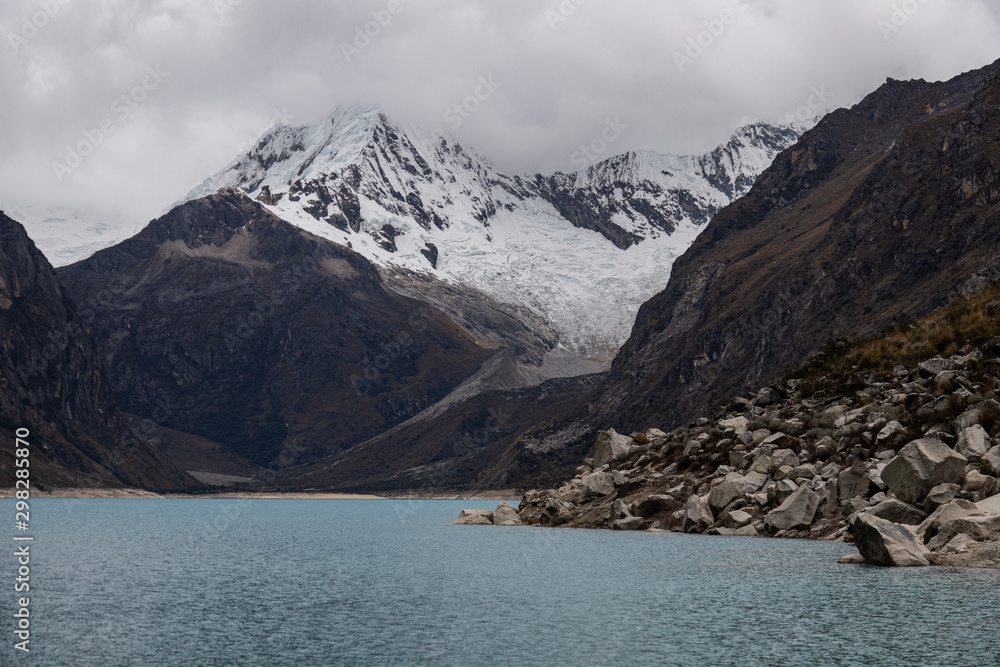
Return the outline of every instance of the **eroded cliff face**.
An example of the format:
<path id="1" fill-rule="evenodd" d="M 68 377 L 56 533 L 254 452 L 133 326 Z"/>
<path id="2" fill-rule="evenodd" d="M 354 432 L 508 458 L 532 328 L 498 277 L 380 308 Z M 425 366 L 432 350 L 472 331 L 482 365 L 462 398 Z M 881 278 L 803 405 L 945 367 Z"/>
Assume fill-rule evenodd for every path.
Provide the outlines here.
<path id="1" fill-rule="evenodd" d="M 127 431 L 114 400 L 101 354 L 90 335 L 88 319 L 80 315 L 49 263 L 28 237 L 22 225 L 0 213 L 0 346 L 5 354 L 0 370 L 0 433 L 9 446 L 3 447 L 0 462 L 12 485 L 11 456 L 15 432 L 21 428 L 31 431 L 31 481 L 43 487 L 135 485 L 157 490 L 190 488 L 196 482 Z"/>
<path id="2" fill-rule="evenodd" d="M 284 468 L 334 453 L 366 440 L 415 415 L 442 398 L 474 372 L 491 353 L 440 311 L 385 289 L 375 266 L 348 248 L 314 236 L 283 221 L 243 194 L 230 190 L 179 206 L 131 239 L 59 271 L 79 302 L 95 312 L 94 332 L 109 363 L 115 392 L 126 411 L 175 429 L 207 438 L 259 466 Z"/>
<path id="3" fill-rule="evenodd" d="M 617 356 L 608 379 L 587 408 L 561 424 L 537 431 L 519 445 L 522 462 L 534 455 L 532 443 L 563 442 L 562 450 L 583 458 L 598 428 L 628 429 L 677 426 L 750 385 L 766 383 L 801 361 L 833 336 L 874 333 L 900 315 L 919 316 L 946 302 L 951 296 L 988 279 L 1000 250 L 1000 67 L 1000 63 L 939 83 L 890 81 L 852 109 L 833 112 L 776 159 L 746 196 L 721 211 L 675 265 L 666 289 L 641 307 L 630 338 Z"/>

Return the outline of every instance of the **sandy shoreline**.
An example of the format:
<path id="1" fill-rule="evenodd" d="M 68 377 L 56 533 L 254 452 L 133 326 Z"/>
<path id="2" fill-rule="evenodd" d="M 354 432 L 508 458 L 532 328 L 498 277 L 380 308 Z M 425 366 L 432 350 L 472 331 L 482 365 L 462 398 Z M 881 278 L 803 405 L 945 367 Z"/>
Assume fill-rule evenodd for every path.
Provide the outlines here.
<path id="1" fill-rule="evenodd" d="M 320 500 L 466 500 L 497 501 L 519 498 L 521 494 L 515 491 L 503 492 L 432 494 L 405 493 L 381 496 L 369 494 L 352 494 L 321 492 L 255 492 L 237 491 L 197 494 L 163 494 L 137 489 L 64 488 L 41 491 L 34 488 L 31 492 L 31 498 L 104 499 L 297 499 Z M 0 489 L 0 499 L 9 499 L 15 496 L 15 489 Z"/>

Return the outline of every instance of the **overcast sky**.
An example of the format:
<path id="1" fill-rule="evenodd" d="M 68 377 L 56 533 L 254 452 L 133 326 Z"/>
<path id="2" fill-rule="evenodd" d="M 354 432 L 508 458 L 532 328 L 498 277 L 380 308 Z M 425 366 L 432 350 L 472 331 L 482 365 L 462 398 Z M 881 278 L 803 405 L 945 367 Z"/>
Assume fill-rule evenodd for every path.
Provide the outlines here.
<path id="1" fill-rule="evenodd" d="M 941 80 L 1000 59 L 1000 0 L 491 0 L 379 0 L 371 3 L 341 0 L 5 0 L 0 8 L 0 87 L 0 209 L 31 205 L 70 207 L 84 215 L 147 221 L 228 162 L 267 127 L 283 118 L 297 124 L 320 122 L 342 103 L 361 102 L 431 131 L 439 127 L 510 172 L 570 170 L 573 152 L 599 135 L 609 118 L 626 126 L 605 155 L 641 148 L 681 153 L 706 151 L 726 139 L 734 128 L 749 120 L 781 121 L 810 104 L 818 111 L 851 105 L 889 78 Z M 457 128 L 449 109 L 479 92 L 476 108 Z M 86 157 L 67 154 L 82 143 Z"/>

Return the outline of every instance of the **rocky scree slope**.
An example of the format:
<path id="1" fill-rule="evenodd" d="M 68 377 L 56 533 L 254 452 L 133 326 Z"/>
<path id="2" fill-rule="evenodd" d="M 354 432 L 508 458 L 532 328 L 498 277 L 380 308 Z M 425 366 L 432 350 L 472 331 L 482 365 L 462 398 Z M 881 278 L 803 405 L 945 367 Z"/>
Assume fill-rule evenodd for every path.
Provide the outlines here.
<path id="1" fill-rule="evenodd" d="M 80 313 L 54 271 L 19 223 L 0 212 L 0 346 L 4 352 L 0 372 L 0 437 L 5 445 L 0 450 L 0 469 L 13 487 L 15 433 L 22 428 L 30 430 L 30 483 L 36 487 L 118 487 L 127 485 L 162 491 L 195 489 L 199 484 L 127 429 L 114 398 L 102 356 L 89 331 L 93 323 L 92 312 Z"/>
<path id="2" fill-rule="evenodd" d="M 493 355 L 444 314 L 385 289 L 376 267 L 348 248 L 314 236 L 278 218 L 241 192 L 230 190 L 182 205 L 153 222 L 137 235 L 82 262 L 59 269 L 77 302 L 95 312 L 93 331 L 108 362 L 113 388 L 124 409 L 167 428 L 205 438 L 258 467 L 283 468 L 322 457 L 366 440 L 415 415 L 447 395 Z"/>
<path id="3" fill-rule="evenodd" d="M 681 424 L 754 383 L 765 382 L 804 360 L 831 337 L 872 334 L 902 314 L 921 316 L 944 304 L 955 294 L 987 284 L 998 274 L 1000 245 L 1000 69 L 1000 63 L 940 83 L 890 81 L 853 108 L 834 111 L 777 158 L 757 180 L 750 193 L 716 215 L 688 251 L 675 262 L 667 288 L 641 307 L 630 337 L 617 356 L 606 382 L 583 411 L 527 435 L 503 458 L 506 468 L 487 471 L 481 481 L 488 486 L 498 474 L 549 465 L 552 475 L 591 446 L 597 429 Z"/>
<path id="4" fill-rule="evenodd" d="M 389 283 L 399 269 L 429 275 L 448 283 L 479 291 L 496 301 L 525 309 L 557 331 L 561 345 L 576 355 L 608 360 L 627 335 L 639 305 L 663 287 L 672 262 L 719 209 L 744 193 L 776 154 L 796 140 L 802 130 L 759 123 L 740 128 L 727 143 L 702 156 L 679 156 L 640 151 L 619 155 L 572 174 L 512 176 L 499 172 L 486 158 L 445 139 L 431 140 L 374 109 L 344 106 L 317 126 L 277 126 L 261 137 L 257 145 L 190 193 L 188 201 L 227 188 L 241 188 L 267 205 L 273 213 L 315 234 L 347 245 L 379 266 Z"/>
<path id="5" fill-rule="evenodd" d="M 803 537 L 854 541 L 865 560 L 880 565 L 952 565 L 1000 567 L 1000 404 L 997 400 L 1000 374 L 1000 286 L 995 286 L 916 325 L 903 324 L 891 335 L 858 343 L 836 342 L 780 382 L 740 396 L 706 417 L 668 433 L 655 429 L 624 435 L 611 430 L 599 432 L 592 457 L 584 461 L 574 478 L 553 490 L 526 492 L 518 511 L 521 522 L 534 525 L 693 532 L 720 535 Z M 955 354 L 926 358 L 936 347 Z M 960 340 L 971 340 L 958 350 Z"/>

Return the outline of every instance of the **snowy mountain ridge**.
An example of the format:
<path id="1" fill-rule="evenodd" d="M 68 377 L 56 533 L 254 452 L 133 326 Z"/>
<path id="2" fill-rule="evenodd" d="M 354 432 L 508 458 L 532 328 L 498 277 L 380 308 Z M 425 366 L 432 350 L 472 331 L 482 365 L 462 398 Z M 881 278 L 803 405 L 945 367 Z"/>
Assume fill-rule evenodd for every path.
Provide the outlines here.
<path id="1" fill-rule="evenodd" d="M 446 139 L 431 140 L 417 128 L 404 127 L 376 109 L 343 105 L 322 123 L 310 126 L 276 125 L 264 133 L 252 148 L 186 195 L 178 204 L 229 188 L 241 188 L 283 219 L 320 236 L 348 246 L 377 265 L 387 279 L 399 271 L 417 272 L 480 291 L 496 301 L 529 309 L 546 320 L 558 334 L 565 352 L 607 362 L 628 336 L 639 306 L 666 285 L 674 259 L 684 252 L 715 213 L 746 192 L 777 154 L 797 140 L 804 128 L 755 123 L 738 129 L 727 143 L 702 156 L 685 156 L 638 151 L 617 155 L 578 172 L 547 175 L 509 175 L 501 173 L 485 157 Z M 39 245 L 58 265 L 82 259 L 107 242 L 60 244 L 50 230 L 28 222 L 29 231 L 46 235 Z"/>
<path id="2" fill-rule="evenodd" d="M 739 129 L 727 143 L 702 156 L 682 156 L 639 151 L 616 156 L 573 174 L 506 176 L 485 158 L 443 138 L 433 142 L 414 129 L 403 127 L 378 110 L 353 107 L 339 107 L 325 122 L 315 126 L 277 126 L 265 133 L 254 147 L 187 195 L 186 201 L 229 187 L 241 188 L 285 220 L 356 250 L 389 274 L 396 269 L 428 273 L 446 281 L 472 287 L 501 302 L 526 307 L 548 320 L 569 352 L 591 358 L 609 360 L 628 335 L 640 304 L 665 286 L 672 263 L 717 211 L 749 190 L 753 182 L 779 152 L 797 140 L 803 128 L 751 124 Z"/>

